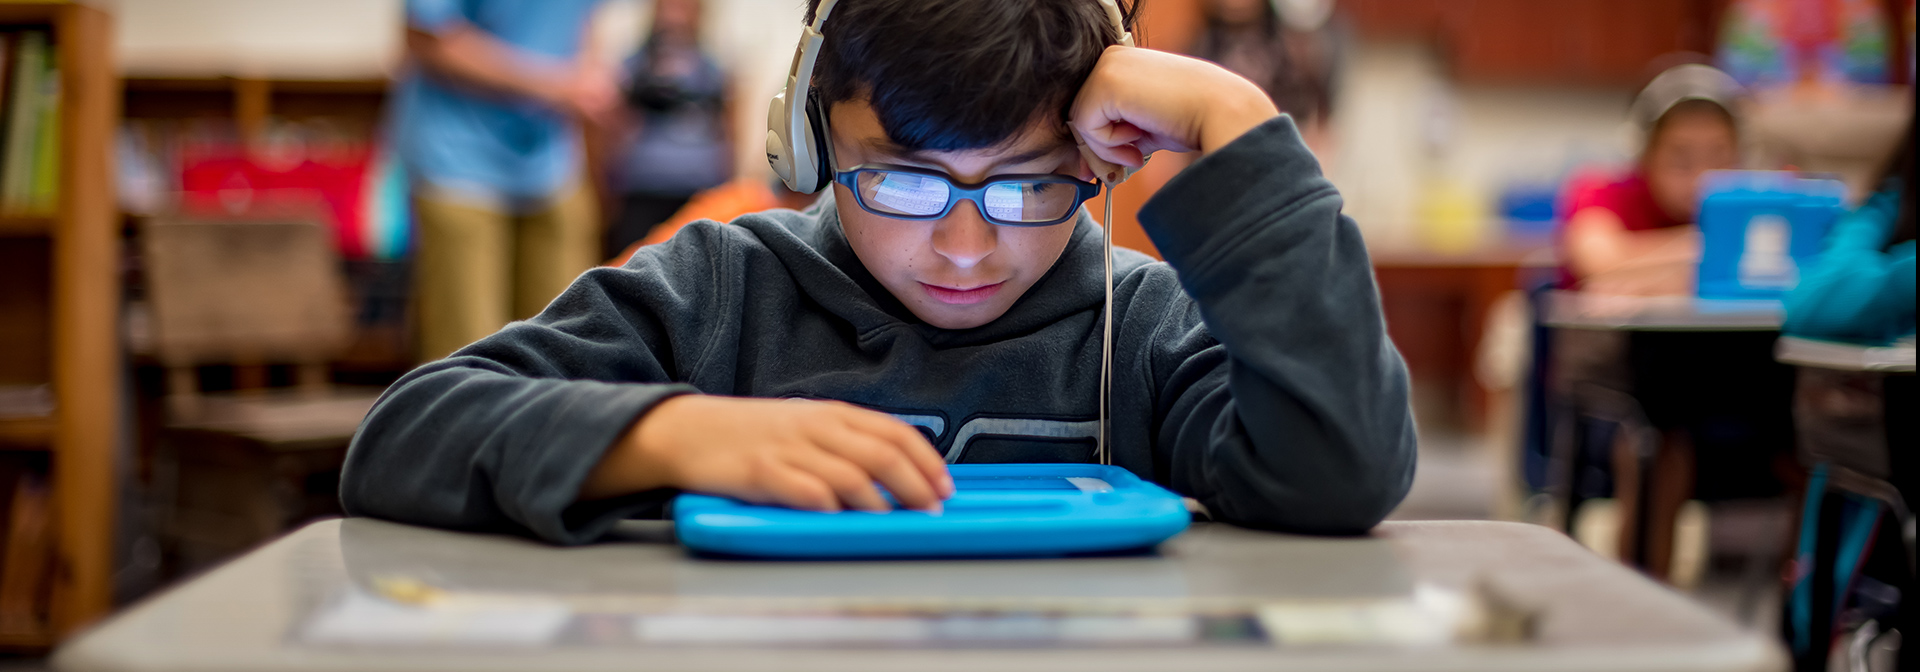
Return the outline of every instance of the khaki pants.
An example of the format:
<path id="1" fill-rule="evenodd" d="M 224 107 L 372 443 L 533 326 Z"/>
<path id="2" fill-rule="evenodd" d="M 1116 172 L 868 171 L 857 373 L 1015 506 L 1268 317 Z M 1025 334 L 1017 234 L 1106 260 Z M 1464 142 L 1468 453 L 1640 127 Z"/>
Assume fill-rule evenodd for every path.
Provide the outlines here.
<path id="1" fill-rule="evenodd" d="M 438 192 L 430 187 L 416 190 L 414 203 L 419 235 L 415 274 L 420 358 L 423 362 L 441 358 L 500 329 L 510 321 L 535 316 L 581 273 L 595 265 L 599 230 L 596 203 L 584 184 L 563 189 L 542 206 L 522 213 L 511 212 L 505 204 Z"/>

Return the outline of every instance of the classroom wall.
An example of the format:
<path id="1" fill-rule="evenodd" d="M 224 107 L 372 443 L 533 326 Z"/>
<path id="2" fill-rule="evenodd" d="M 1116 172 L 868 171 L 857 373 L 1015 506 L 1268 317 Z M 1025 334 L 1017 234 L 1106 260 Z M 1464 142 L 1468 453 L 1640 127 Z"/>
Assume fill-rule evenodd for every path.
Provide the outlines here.
<path id="1" fill-rule="evenodd" d="M 381 77 L 389 72 L 399 53 L 401 30 L 400 0 L 120 0 L 110 6 L 115 15 L 117 61 L 126 76 L 233 76 L 285 78 L 354 79 Z"/>
<path id="2" fill-rule="evenodd" d="M 1434 49 L 1421 44 L 1359 41 L 1350 50 L 1344 84 L 1336 103 L 1333 145 L 1321 157 L 1370 240 L 1382 247 L 1421 247 L 1422 199 L 1438 175 L 1486 201 L 1515 178 L 1559 174 L 1575 164 L 1624 160 L 1630 153 L 1623 131 L 1624 111 L 1632 93 L 1623 89 L 1462 85 L 1452 83 Z M 119 0 L 105 2 L 116 12 L 118 60 L 128 76 L 226 76 L 359 79 L 389 76 L 399 59 L 403 0 Z M 708 0 L 708 44 L 736 75 L 736 164 L 742 177 L 770 177 L 761 157 L 766 101 L 781 84 L 799 28 L 804 0 Z M 620 58 L 637 46 L 646 30 L 649 0 L 609 0 L 597 17 L 594 31 L 607 58 Z M 1183 26 L 1163 26 L 1152 42 L 1165 48 L 1180 40 Z M 1175 3 L 1155 11 L 1176 16 Z"/>
<path id="3" fill-rule="evenodd" d="M 1478 200 L 1484 208 L 1508 183 L 1557 177 L 1573 166 L 1620 163 L 1631 155 L 1626 111 L 1634 92 L 1623 88 L 1534 86 L 1461 85 L 1446 77 L 1445 65 L 1431 47 L 1420 43 L 1359 41 L 1351 51 L 1334 111 L 1334 144 L 1321 158 L 1371 245 L 1385 249 L 1422 247 L 1428 243 L 1422 228 L 1430 223 L 1422 202 L 1441 182 Z M 1488 241 L 1497 237 L 1497 225 L 1489 224 Z"/>
<path id="4" fill-rule="evenodd" d="M 391 76 L 401 54 L 403 0 L 119 0 L 101 3 L 117 15 L 116 54 L 124 75 L 138 77 L 188 77 L 233 76 L 288 79 L 367 79 Z M 756 177 L 770 174 L 762 159 L 766 101 L 780 85 L 798 34 L 802 0 L 707 0 L 707 40 L 718 57 L 735 73 L 739 102 L 735 110 L 736 137 L 741 138 L 736 162 L 743 174 Z M 645 35 L 649 0 L 609 0 L 596 15 L 594 31 L 605 58 L 618 59 L 631 52 Z"/>

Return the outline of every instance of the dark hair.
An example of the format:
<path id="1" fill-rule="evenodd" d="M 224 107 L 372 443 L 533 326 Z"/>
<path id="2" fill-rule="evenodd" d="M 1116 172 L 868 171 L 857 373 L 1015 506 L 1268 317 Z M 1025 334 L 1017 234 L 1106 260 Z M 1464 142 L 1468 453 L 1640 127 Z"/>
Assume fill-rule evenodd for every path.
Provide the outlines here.
<path id="1" fill-rule="evenodd" d="M 1914 171 L 1914 120 L 1910 120 L 1909 129 L 1904 135 L 1895 154 L 1883 169 L 1877 188 L 1888 189 L 1899 188 L 1899 207 L 1896 222 L 1891 235 L 1885 246 L 1889 248 L 1900 243 L 1916 239 L 1915 220 L 1916 181 Z"/>
<path id="2" fill-rule="evenodd" d="M 1119 41 L 1105 12 L 1095 0 L 840 0 L 823 27 L 824 41 L 812 79 L 823 114 L 836 103 L 864 98 L 872 106 L 890 141 L 905 149 L 943 151 L 992 147 L 1016 136 L 1036 120 L 1050 116 L 1065 120 L 1067 110 L 1105 48 Z M 1127 26 L 1133 25 L 1140 2 L 1120 2 Z M 811 24 L 819 0 L 810 0 L 805 19 Z"/>

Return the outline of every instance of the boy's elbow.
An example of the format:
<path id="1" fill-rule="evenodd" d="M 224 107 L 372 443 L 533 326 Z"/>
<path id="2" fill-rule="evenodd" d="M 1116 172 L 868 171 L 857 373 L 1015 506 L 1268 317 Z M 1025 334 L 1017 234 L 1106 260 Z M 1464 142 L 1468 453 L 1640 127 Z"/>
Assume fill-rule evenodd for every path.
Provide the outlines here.
<path id="1" fill-rule="evenodd" d="M 1325 474 L 1308 478 L 1275 474 L 1247 480 L 1248 489 L 1240 496 L 1221 502 L 1222 520 L 1236 525 L 1285 532 L 1328 535 L 1357 535 L 1366 533 L 1386 518 L 1402 501 L 1410 490 L 1416 460 L 1413 440 L 1410 431 L 1408 436 L 1392 441 L 1383 450 L 1369 451 L 1342 475 Z"/>

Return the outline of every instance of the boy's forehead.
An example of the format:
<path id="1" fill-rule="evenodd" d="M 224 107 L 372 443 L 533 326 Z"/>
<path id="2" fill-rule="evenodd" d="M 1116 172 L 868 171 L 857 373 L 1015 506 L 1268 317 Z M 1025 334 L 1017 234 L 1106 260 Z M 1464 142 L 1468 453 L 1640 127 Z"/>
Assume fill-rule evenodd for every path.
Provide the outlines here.
<path id="1" fill-rule="evenodd" d="M 1018 165 L 1063 158 L 1078 153 L 1065 124 L 1047 115 L 1039 115 L 1019 133 L 995 145 L 980 148 L 951 150 L 916 149 L 903 147 L 892 141 L 868 106 L 860 103 L 857 110 L 846 110 L 854 123 L 835 124 L 835 132 L 847 132 L 854 137 L 845 138 L 856 142 L 870 157 L 884 157 L 919 163 L 987 162 L 993 165 Z"/>
<path id="2" fill-rule="evenodd" d="M 871 155 L 889 157 L 916 162 L 937 163 L 959 160 L 986 161 L 996 165 L 1021 165 L 1065 156 L 1075 151 L 1072 143 L 1063 138 L 1051 137 L 1020 138 L 986 148 L 953 150 L 913 150 L 900 147 L 882 136 L 863 139 L 862 143 Z"/>

